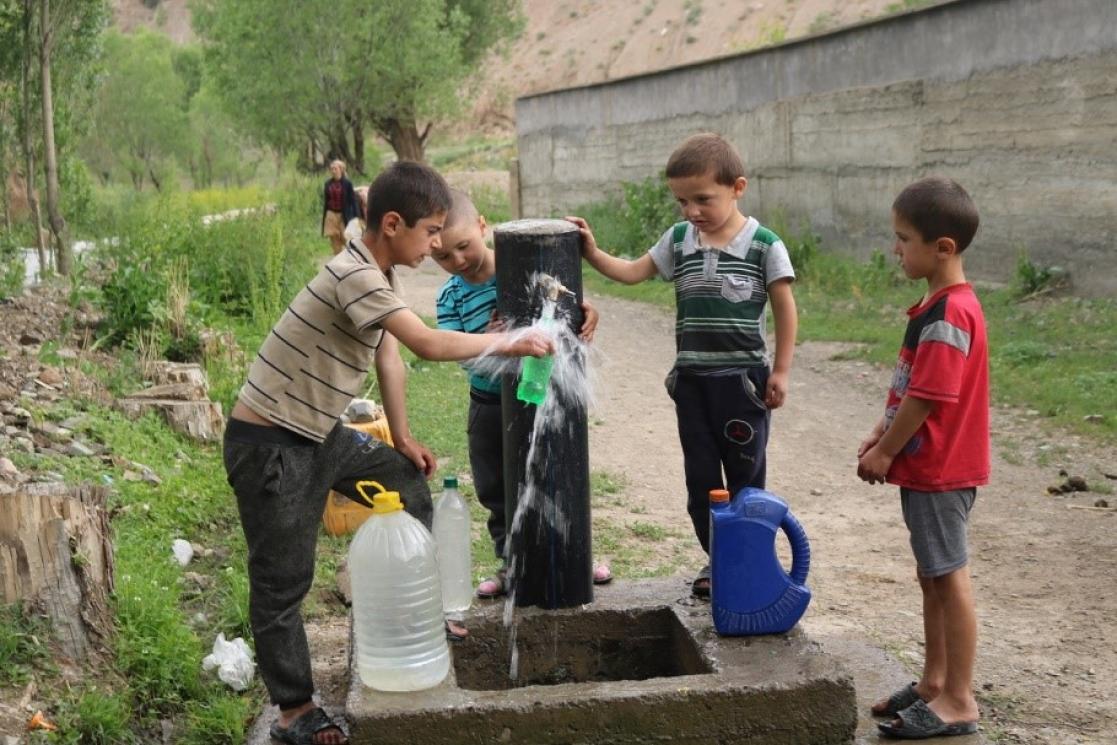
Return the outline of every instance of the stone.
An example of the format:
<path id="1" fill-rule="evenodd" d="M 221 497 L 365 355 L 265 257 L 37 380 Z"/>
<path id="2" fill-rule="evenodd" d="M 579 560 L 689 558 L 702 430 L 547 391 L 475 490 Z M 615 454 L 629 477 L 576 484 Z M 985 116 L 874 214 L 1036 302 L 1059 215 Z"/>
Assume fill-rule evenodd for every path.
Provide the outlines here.
<path id="1" fill-rule="evenodd" d="M 92 456 L 96 453 L 94 450 L 80 441 L 74 440 L 68 444 L 65 452 L 69 455 L 74 456 L 87 457 Z"/>
<path id="2" fill-rule="evenodd" d="M 16 479 L 19 476 L 20 472 L 11 460 L 6 457 L 0 457 L 0 478 L 11 481 Z"/>
<path id="3" fill-rule="evenodd" d="M 64 379 L 62 375 L 56 368 L 49 366 L 45 366 L 39 373 L 37 380 L 45 384 L 56 387 L 62 385 Z"/>
<path id="4" fill-rule="evenodd" d="M 26 346 L 37 345 L 41 344 L 43 340 L 38 336 L 24 331 L 20 336 L 19 341 L 20 344 Z"/>
<path id="5" fill-rule="evenodd" d="M 354 399 L 349 405 L 345 412 L 350 422 L 357 423 L 365 423 L 374 421 L 382 415 L 382 411 L 375 401 L 364 399 Z"/>

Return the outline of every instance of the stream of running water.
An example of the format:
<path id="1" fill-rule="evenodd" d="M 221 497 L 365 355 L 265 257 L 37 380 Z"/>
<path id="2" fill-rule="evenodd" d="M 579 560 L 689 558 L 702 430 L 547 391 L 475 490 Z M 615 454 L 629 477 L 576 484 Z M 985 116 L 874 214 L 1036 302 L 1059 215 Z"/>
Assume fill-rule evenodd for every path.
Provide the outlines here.
<path id="1" fill-rule="evenodd" d="M 541 467 L 551 455 L 548 447 L 552 434 L 561 433 L 568 424 L 571 413 L 586 411 L 592 403 L 593 389 L 593 359 L 591 349 L 570 327 L 568 314 L 552 299 L 545 299 L 539 316 L 529 325 L 510 330 L 513 335 L 540 333 L 549 336 L 554 341 L 553 365 L 547 394 L 542 404 L 536 407 L 524 471 L 524 482 L 518 485 L 518 497 L 506 544 L 506 553 L 513 546 L 524 527 L 524 522 L 529 514 L 546 521 L 548 529 L 555 531 L 565 539 L 569 531 L 570 521 L 553 498 L 548 484 L 538 483 L 536 475 L 546 471 Z M 516 642 L 516 581 L 523 556 L 506 556 L 508 588 L 502 618 L 509 637 L 510 660 L 509 665 L 509 678 L 516 681 L 519 670 L 519 651 Z M 487 375 L 520 373 L 521 360 L 486 355 L 470 363 L 473 368 Z M 540 282 L 537 275 L 531 279 L 529 290 L 537 293 Z"/>

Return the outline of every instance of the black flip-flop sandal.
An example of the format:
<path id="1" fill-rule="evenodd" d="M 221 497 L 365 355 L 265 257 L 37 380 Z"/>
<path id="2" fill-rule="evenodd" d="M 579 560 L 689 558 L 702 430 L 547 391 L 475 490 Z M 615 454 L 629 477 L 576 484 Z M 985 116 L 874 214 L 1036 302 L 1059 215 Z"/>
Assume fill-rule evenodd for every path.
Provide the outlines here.
<path id="1" fill-rule="evenodd" d="M 699 572 L 693 581 L 691 587 L 692 595 L 705 598 L 710 596 L 710 566 L 706 565 Z"/>
<path id="2" fill-rule="evenodd" d="M 916 690 L 917 682 L 913 682 L 908 685 L 895 691 L 887 700 L 885 709 L 879 712 L 871 710 L 872 715 L 877 717 L 894 716 L 902 710 L 907 708 L 916 702 L 922 700 Z"/>
<path id="3" fill-rule="evenodd" d="M 969 735 L 977 732 L 978 724 L 974 721 L 968 722 L 946 723 L 928 707 L 925 701 L 919 700 L 895 715 L 899 721 L 899 725 L 892 722 L 878 722 L 878 729 L 882 735 L 895 739 L 918 740 L 941 737 Z"/>
<path id="4" fill-rule="evenodd" d="M 280 727 L 277 721 L 272 725 L 268 733 L 272 739 L 291 745 L 315 745 L 315 736 L 319 733 L 332 728 L 338 730 L 343 737 L 342 745 L 347 745 L 349 741 L 348 737 L 340 725 L 332 720 L 321 707 L 317 707 L 308 711 L 296 719 L 287 727 Z"/>

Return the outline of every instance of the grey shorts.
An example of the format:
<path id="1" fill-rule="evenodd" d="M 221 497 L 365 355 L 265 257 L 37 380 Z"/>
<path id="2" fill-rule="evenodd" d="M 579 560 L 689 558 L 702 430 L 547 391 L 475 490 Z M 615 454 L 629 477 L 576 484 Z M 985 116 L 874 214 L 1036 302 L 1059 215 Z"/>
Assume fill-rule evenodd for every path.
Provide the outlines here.
<path id="1" fill-rule="evenodd" d="M 976 488 L 969 488 L 944 492 L 921 492 L 901 487 L 901 504 L 905 523 L 909 529 L 911 546 L 916 559 L 918 576 L 931 578 L 943 576 L 964 567 L 968 563 L 967 534 L 968 517 L 976 497 Z"/>

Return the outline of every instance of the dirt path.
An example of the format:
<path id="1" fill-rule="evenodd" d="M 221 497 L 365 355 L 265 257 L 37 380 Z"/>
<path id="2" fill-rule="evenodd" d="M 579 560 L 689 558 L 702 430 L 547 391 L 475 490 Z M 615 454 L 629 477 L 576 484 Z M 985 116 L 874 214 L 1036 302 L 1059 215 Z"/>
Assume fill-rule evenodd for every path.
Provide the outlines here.
<path id="1" fill-rule="evenodd" d="M 1072 438 L 1052 441 L 1026 413 L 999 408 L 994 411 L 994 483 L 980 490 L 971 532 L 972 568 L 977 596 L 980 632 L 976 683 L 982 703 L 986 737 L 999 741 L 1056 744 L 1117 742 L 1117 698 L 1108 694 L 1117 675 L 1117 581 L 1117 514 L 1075 507 L 1092 506 L 1101 494 L 1050 497 L 1045 487 L 1060 480 L 1060 467 L 1093 483 L 1108 483 L 1102 473 L 1117 473 L 1117 456 Z M 895 488 L 866 486 L 854 476 L 856 444 L 878 417 L 890 371 L 861 363 L 834 359 L 841 345 L 808 343 L 797 349 L 788 404 L 773 415 L 768 488 L 787 499 L 811 537 L 813 565 L 809 581 L 815 598 L 803 623 L 806 632 L 838 647 L 868 643 L 900 657 L 913 672 L 922 661 L 920 601 Z M 673 320 L 667 313 L 641 304 L 595 295 L 602 318 L 595 344 L 601 352 L 596 404 L 591 414 L 591 468 L 624 476 L 617 503 L 595 508 L 595 519 L 652 523 L 667 529 L 656 555 L 671 556 L 686 577 L 702 560 L 685 515 L 682 468 L 673 407 L 661 384 L 673 356 Z M 445 276 L 429 263 L 405 279 L 409 299 L 420 312 L 432 313 L 434 292 Z"/>

